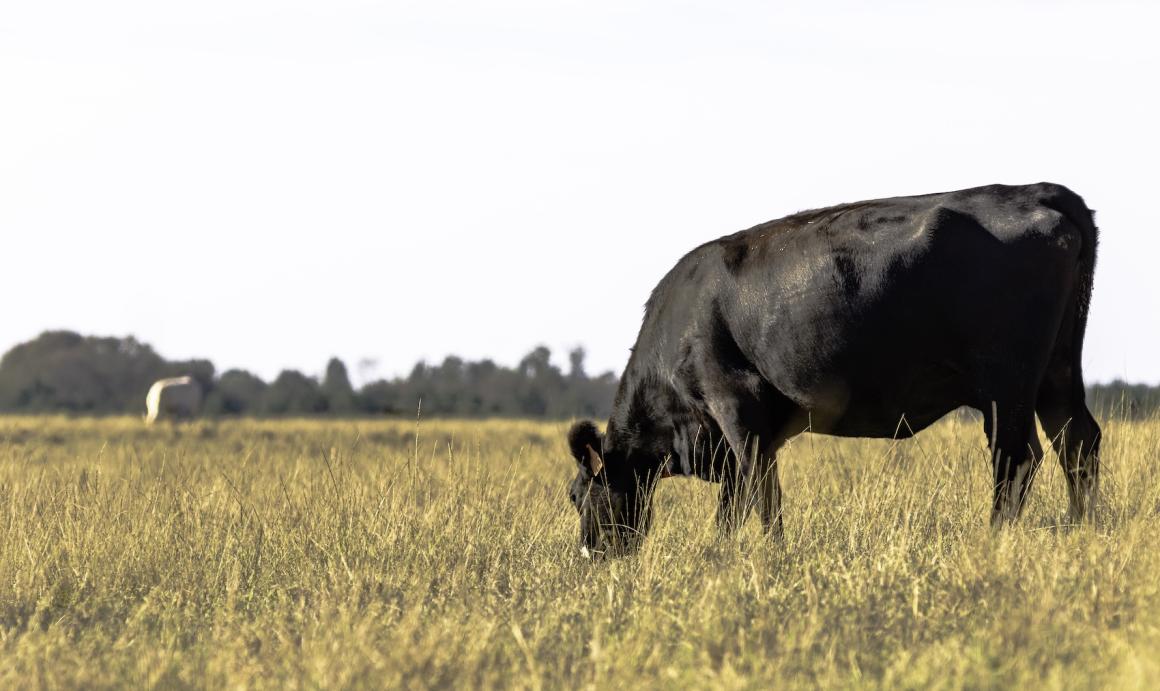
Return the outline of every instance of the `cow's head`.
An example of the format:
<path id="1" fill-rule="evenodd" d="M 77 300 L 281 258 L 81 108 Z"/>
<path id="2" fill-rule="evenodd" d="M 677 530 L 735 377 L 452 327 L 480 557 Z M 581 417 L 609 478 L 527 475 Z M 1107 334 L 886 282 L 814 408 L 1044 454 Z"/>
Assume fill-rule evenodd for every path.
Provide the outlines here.
<path id="1" fill-rule="evenodd" d="M 592 558 L 622 555 L 635 550 L 647 532 L 650 521 L 651 495 L 624 461 L 611 449 L 606 457 L 601 438 L 595 425 L 590 420 L 574 423 L 568 434 L 569 447 L 577 465 L 577 474 L 569 488 L 570 498 L 580 516 L 580 548 L 583 555 Z"/>

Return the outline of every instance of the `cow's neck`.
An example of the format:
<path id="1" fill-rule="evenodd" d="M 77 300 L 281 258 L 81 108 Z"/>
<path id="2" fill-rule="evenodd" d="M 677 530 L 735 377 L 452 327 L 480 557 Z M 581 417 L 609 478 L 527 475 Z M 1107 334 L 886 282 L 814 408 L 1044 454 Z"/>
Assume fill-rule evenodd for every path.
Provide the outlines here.
<path id="1" fill-rule="evenodd" d="M 674 447 L 674 423 L 682 418 L 680 411 L 673 409 L 678 405 L 675 393 L 665 381 L 653 373 L 636 371 L 632 362 L 622 378 L 606 430 L 605 444 L 610 460 L 624 476 L 629 477 L 634 473 L 639 478 L 659 475 L 667 458 L 678 452 Z"/>

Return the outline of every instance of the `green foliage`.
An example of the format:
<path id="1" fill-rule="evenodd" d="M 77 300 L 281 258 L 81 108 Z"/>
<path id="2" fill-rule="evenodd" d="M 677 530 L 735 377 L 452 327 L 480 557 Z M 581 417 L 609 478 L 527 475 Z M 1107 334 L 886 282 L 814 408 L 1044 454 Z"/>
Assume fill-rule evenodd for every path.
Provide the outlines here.
<path id="1" fill-rule="evenodd" d="M 591 379 L 583 371 L 584 350 L 578 349 L 570 353 L 571 371 L 565 376 L 551 361 L 551 352 L 543 346 L 534 349 L 514 368 L 502 367 L 489 360 L 469 362 L 453 356 L 434 366 L 419 362 L 407 377 L 371 382 L 357 392 L 352 385 L 344 362 L 334 357 L 327 364 L 322 382 L 295 370 L 285 370 L 269 385 L 245 370 L 229 370 L 215 380 L 213 365 L 205 359 L 171 363 L 134 338 L 89 338 L 71 332 L 47 332 L 32 341 L 15 346 L 0 361 L 0 412 L 64 412 L 97 414 L 140 413 L 146 393 L 153 382 L 166 376 L 193 375 L 206 393 L 203 413 L 210 416 L 255 415 L 280 416 L 354 415 L 392 414 L 411 417 L 421 410 L 423 414 L 460 416 L 599 417 L 608 415 L 618 380 L 609 372 Z"/>
<path id="2" fill-rule="evenodd" d="M 132 338 L 86 337 L 67 331 L 46 332 L 32 341 L 15 346 L 0 359 L 0 410 L 37 412 L 58 411 L 99 413 L 144 411 L 144 395 L 155 380 L 169 376 L 192 375 L 205 387 L 212 385 L 214 370 L 212 363 L 202 360 L 167 362 L 146 345 Z"/>
<path id="3" fill-rule="evenodd" d="M 1107 384 L 1097 384 L 1088 387 L 1087 397 L 1090 407 L 1099 414 L 1129 419 L 1144 419 L 1153 415 L 1160 410 L 1160 386 L 1151 386 L 1140 384 L 1129 384 L 1119 379 Z"/>
<path id="4" fill-rule="evenodd" d="M 317 414 L 326 412 L 327 402 L 316 380 L 294 370 L 284 370 L 278 376 L 265 390 L 261 400 L 261 412 L 272 415 L 301 414 Z"/>
<path id="5" fill-rule="evenodd" d="M 557 419 L 579 416 L 604 417 L 608 415 L 617 385 L 617 378 L 609 372 L 591 379 L 582 373 L 583 350 L 573 351 L 573 372 L 566 376 L 550 360 L 550 351 L 542 345 L 524 357 L 514 369 L 500 366 L 490 360 L 466 362 L 456 357 L 448 357 L 439 365 L 417 364 L 406 378 L 374 382 L 362 389 L 361 396 L 364 411 L 411 415 L 420 409 L 425 414 L 479 417 L 484 416 L 515 416 Z"/>
<path id="6" fill-rule="evenodd" d="M 258 377 L 244 370 L 232 369 L 222 374 L 207 397 L 205 405 L 205 412 L 210 415 L 236 415 L 257 412 L 268 385 Z"/>
<path id="7" fill-rule="evenodd" d="M 355 394 L 344 363 L 339 358 L 332 358 L 327 365 L 324 378 L 321 387 L 321 392 L 326 401 L 326 410 L 332 414 L 341 415 L 348 415 L 356 410 Z"/>

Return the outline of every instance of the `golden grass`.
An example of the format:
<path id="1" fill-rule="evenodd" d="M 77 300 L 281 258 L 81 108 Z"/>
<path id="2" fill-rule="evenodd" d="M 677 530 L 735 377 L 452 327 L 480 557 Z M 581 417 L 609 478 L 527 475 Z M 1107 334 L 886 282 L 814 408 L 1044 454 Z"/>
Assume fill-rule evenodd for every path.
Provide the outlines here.
<path id="1" fill-rule="evenodd" d="M 1160 422 L 1104 424 L 1104 492 L 1096 526 L 1061 528 L 1066 506 L 1062 475 L 1049 455 L 1021 524 L 996 535 L 988 529 L 989 473 L 982 426 L 951 418 L 905 443 L 800 436 L 782 453 L 786 542 L 768 544 L 754 518 L 737 540 L 719 541 L 713 524 L 716 486 L 689 480 L 666 480 L 658 491 L 655 530 L 637 557 L 587 564 L 576 555 L 577 519 L 564 490 L 573 470 L 564 448 L 565 425 L 514 421 L 445 421 L 415 422 L 239 421 L 148 429 L 130 419 L 0 418 L 0 686 L 413 687 L 765 687 L 776 685 L 842 687 L 1147 687 L 1160 677 L 1160 480 Z"/>

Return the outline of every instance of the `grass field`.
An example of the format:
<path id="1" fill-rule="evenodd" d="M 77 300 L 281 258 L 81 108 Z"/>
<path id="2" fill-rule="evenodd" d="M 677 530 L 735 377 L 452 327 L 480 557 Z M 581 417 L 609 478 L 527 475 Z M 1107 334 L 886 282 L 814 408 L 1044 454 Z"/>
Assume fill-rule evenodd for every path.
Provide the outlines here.
<path id="1" fill-rule="evenodd" d="M 926 686 L 1149 687 L 1160 677 L 1160 423 L 1104 423 L 1104 485 L 1096 525 L 1065 529 L 1065 483 L 1053 456 L 1048 456 L 1021 524 L 996 535 L 988 529 L 989 473 L 982 426 L 951 418 L 905 443 L 799 436 L 782 454 L 787 539 L 781 545 L 766 542 L 754 517 L 738 539 L 720 541 L 713 524 L 716 486 L 689 480 L 664 480 L 658 492 L 654 531 L 639 556 L 592 565 L 579 560 L 577 516 L 565 496 L 573 468 L 563 445 L 566 425 L 526 422 L 238 421 L 146 429 L 135 419 L 0 418 L 0 688 L 117 686 L 208 687 L 609 687 Z"/>

